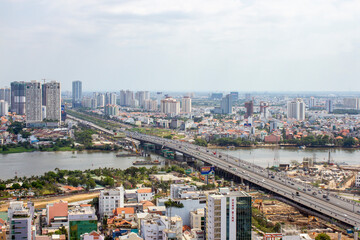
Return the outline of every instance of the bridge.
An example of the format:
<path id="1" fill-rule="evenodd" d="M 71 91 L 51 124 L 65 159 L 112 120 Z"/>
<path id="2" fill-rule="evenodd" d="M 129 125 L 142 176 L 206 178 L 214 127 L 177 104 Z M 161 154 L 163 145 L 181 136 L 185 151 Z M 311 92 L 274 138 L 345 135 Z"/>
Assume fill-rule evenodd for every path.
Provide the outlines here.
<path id="1" fill-rule="evenodd" d="M 360 203 L 340 197 L 308 184 L 292 179 L 281 173 L 270 172 L 266 169 L 251 163 L 232 156 L 217 152 L 216 154 L 204 147 L 197 146 L 189 143 L 168 139 L 138 133 L 129 131 L 123 130 L 127 137 L 135 139 L 141 142 L 146 142 L 162 146 L 191 157 L 195 158 L 224 171 L 232 174 L 280 196 L 304 208 L 310 209 L 315 212 L 340 222 L 348 226 L 352 226 L 358 231 L 360 227 Z M 88 122 L 72 117 L 72 119 L 109 134 L 113 134 L 113 132 Z"/>

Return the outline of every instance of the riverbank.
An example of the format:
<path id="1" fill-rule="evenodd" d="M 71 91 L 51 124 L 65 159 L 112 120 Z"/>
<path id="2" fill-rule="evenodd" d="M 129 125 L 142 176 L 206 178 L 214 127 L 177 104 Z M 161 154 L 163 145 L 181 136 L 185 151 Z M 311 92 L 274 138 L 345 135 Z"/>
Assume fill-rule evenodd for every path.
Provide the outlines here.
<path id="1" fill-rule="evenodd" d="M 2 148 L 0 148 L 0 154 L 9 154 L 16 153 L 33 152 L 53 152 L 70 151 L 74 151 L 78 150 L 76 148 L 66 147 L 60 147 L 55 149 L 53 148 L 48 148 L 41 150 L 40 150 L 36 148 L 27 148 L 19 146 L 20 147 L 9 148 L 6 150 L 5 150 Z"/>
<path id="2" fill-rule="evenodd" d="M 68 203 L 82 201 L 90 199 L 92 199 L 99 196 L 99 192 L 93 192 L 89 193 L 81 193 L 73 195 L 69 195 L 67 196 L 65 195 L 53 197 L 47 197 L 32 199 L 28 200 L 34 202 L 34 205 L 36 209 L 42 208 L 46 208 L 46 204 L 49 204 L 57 202 L 60 200 L 67 201 Z M 6 201 L 5 203 L 0 205 L 0 211 L 7 211 L 9 206 L 10 201 Z"/>
<path id="3" fill-rule="evenodd" d="M 275 149 L 281 147 L 279 148 L 286 149 L 299 149 L 299 146 L 295 145 L 286 145 L 266 144 L 256 144 L 258 145 L 242 146 L 236 146 L 238 147 L 230 146 L 226 146 L 208 145 L 207 148 L 210 149 L 228 149 L 232 150 L 247 149 L 259 149 L 264 148 Z M 359 150 L 360 148 L 359 146 L 353 147 L 332 146 L 306 146 L 306 148 L 313 149 L 321 149 L 325 150 L 328 149 L 351 150 Z"/>

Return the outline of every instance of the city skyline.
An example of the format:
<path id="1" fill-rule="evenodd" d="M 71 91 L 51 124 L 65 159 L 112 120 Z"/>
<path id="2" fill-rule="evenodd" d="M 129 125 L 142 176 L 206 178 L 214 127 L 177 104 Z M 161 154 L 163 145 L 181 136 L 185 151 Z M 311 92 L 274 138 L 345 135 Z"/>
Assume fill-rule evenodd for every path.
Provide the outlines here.
<path id="1" fill-rule="evenodd" d="M 124 89 L 136 89 L 140 87 L 151 91 L 162 89 L 169 91 L 194 91 L 198 90 L 211 91 L 219 90 L 228 91 L 236 90 L 251 91 L 304 91 L 308 90 L 337 91 L 360 91 L 360 85 L 357 80 L 360 73 L 359 46 L 359 15 L 360 3 L 356 1 L 293 1 L 289 2 L 277 1 L 228 1 L 224 2 L 216 1 L 184 1 L 180 2 L 166 1 L 110 1 L 44 2 L 35 1 L 4 1 L 0 2 L 1 22 L 0 28 L 3 33 L 0 62 L 4 69 L 0 73 L 0 84 L 5 86 L 10 81 L 28 81 L 43 78 L 63 82 L 63 90 L 70 90 L 72 81 L 81 80 L 90 91 L 112 89 L 114 85 Z"/>

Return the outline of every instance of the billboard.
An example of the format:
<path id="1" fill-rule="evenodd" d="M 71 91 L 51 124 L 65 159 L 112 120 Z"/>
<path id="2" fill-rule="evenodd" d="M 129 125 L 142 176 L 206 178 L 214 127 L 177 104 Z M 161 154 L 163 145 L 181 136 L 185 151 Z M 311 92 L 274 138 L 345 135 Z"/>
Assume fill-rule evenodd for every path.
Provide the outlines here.
<path id="1" fill-rule="evenodd" d="M 215 168 L 212 166 L 204 166 L 206 167 L 201 167 L 201 173 L 202 175 L 206 175 L 213 174 L 215 172 Z"/>

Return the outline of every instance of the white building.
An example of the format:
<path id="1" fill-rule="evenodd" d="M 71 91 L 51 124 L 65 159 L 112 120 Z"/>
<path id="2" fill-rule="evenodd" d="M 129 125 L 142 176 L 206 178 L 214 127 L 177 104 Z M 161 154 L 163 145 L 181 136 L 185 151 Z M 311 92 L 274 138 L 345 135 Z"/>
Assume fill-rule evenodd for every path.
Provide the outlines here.
<path id="1" fill-rule="evenodd" d="M 122 186 L 115 189 L 104 190 L 100 192 L 99 201 L 99 215 L 102 217 L 106 216 L 104 215 L 111 216 L 112 214 L 114 209 L 119 208 L 123 208 L 124 206 L 124 189 Z"/>
<path id="2" fill-rule="evenodd" d="M 183 224 L 182 219 L 178 216 L 171 217 L 155 215 L 149 215 L 141 220 L 141 235 L 144 240 L 158 240 L 173 239 L 182 240 L 182 232 Z"/>
<path id="3" fill-rule="evenodd" d="M 43 103 L 46 107 L 46 119 L 49 120 L 53 120 L 59 122 L 61 121 L 61 92 L 60 83 L 55 81 L 51 81 L 51 82 L 43 84 L 42 89 L 43 87 Z"/>
<path id="4" fill-rule="evenodd" d="M 43 120 L 42 117 L 42 90 L 40 82 L 35 81 L 31 81 L 26 83 L 25 99 L 26 113 L 26 122 L 29 123 L 40 122 Z"/>
<path id="5" fill-rule="evenodd" d="M 287 105 L 287 118 L 289 119 L 304 120 L 305 120 L 305 104 L 301 98 L 297 98 L 297 99 L 288 102 Z"/>
<path id="6" fill-rule="evenodd" d="M 0 116 L 7 116 L 8 114 L 8 102 L 7 102 L 4 100 L 0 100 Z"/>
<path id="7" fill-rule="evenodd" d="M 32 221 L 34 211 L 34 207 L 32 203 L 28 202 L 27 207 L 25 207 L 23 202 L 21 201 L 13 201 L 15 202 L 10 202 L 10 205 L 8 209 L 8 222 L 9 220 L 10 230 L 9 239 L 35 239 L 35 235 L 32 230 L 33 222 Z"/>
<path id="8" fill-rule="evenodd" d="M 205 225 L 204 218 L 205 215 L 204 208 L 200 208 L 190 212 L 190 227 L 193 229 L 200 229 L 204 230 Z"/>
<path id="9" fill-rule="evenodd" d="M 169 97 L 165 99 L 162 99 L 161 102 L 161 112 L 167 114 L 175 116 L 179 114 L 180 112 L 180 102 L 173 98 Z"/>
<path id="10" fill-rule="evenodd" d="M 355 184 L 356 187 L 360 187 L 360 172 L 358 172 L 356 177 Z"/>
<path id="11" fill-rule="evenodd" d="M 185 113 L 191 113 L 192 111 L 192 101 L 190 97 L 186 96 L 182 99 L 182 112 Z"/>
<path id="12" fill-rule="evenodd" d="M 147 99 L 146 101 L 145 99 L 144 105 L 144 109 L 147 111 L 157 111 L 158 109 L 158 104 L 156 100 Z"/>
<path id="13" fill-rule="evenodd" d="M 147 201 L 152 201 L 154 196 L 154 191 L 153 193 L 151 188 L 139 188 L 141 189 L 136 189 L 137 196 L 137 200 L 138 202 Z"/>
<path id="14" fill-rule="evenodd" d="M 103 240 L 105 239 L 104 236 L 99 233 L 95 231 L 90 232 L 92 233 L 86 233 L 82 235 L 81 235 L 80 239 L 81 237 L 81 240 Z"/>
<path id="15" fill-rule="evenodd" d="M 191 191 L 196 191 L 197 189 L 197 187 L 193 185 L 183 184 L 171 184 L 170 187 L 170 198 L 172 199 L 176 199 L 180 198 L 181 193 Z"/>
<path id="16" fill-rule="evenodd" d="M 238 240 L 242 239 L 249 240 L 251 239 L 251 197 L 244 192 L 232 192 L 224 195 L 218 194 L 207 195 L 207 204 L 205 212 L 206 224 L 206 239 L 211 240 L 218 240 L 227 239 Z"/>

